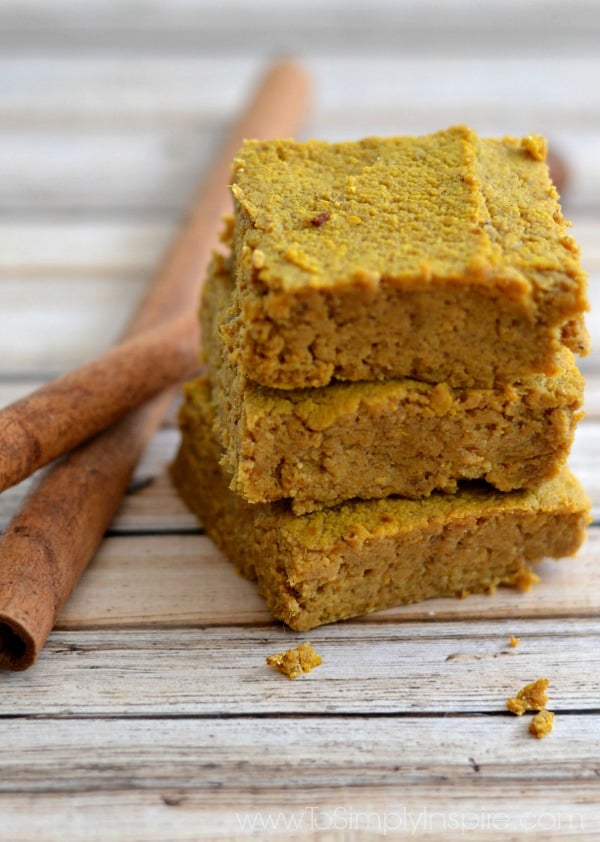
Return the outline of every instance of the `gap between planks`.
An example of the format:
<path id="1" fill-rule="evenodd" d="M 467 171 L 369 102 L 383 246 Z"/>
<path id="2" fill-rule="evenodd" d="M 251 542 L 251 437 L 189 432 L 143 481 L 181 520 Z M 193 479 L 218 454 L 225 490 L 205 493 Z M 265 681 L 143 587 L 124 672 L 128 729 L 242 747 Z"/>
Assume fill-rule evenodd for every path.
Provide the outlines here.
<path id="1" fill-rule="evenodd" d="M 53 632 L 36 665 L 29 672 L 2 675 L 1 716 L 85 717 L 208 716 L 338 714 L 414 714 L 504 712 L 506 700 L 525 684 L 543 675 L 551 680 L 549 709 L 598 713 L 597 677 L 600 667 L 600 620 L 594 619 L 495 620 L 434 623 L 365 624 L 354 622 L 316 629 L 299 636 L 281 627 L 251 628 L 232 627 L 134 631 Z M 293 683 L 266 666 L 265 657 L 309 638 L 324 660 L 322 665 Z M 517 634 L 522 641 L 515 650 L 508 645 L 509 633 Z"/>
<path id="2" fill-rule="evenodd" d="M 368 721 L 392 722 L 410 720 L 453 720 L 468 721 L 474 719 L 511 719 L 514 715 L 505 708 L 495 710 L 476 709 L 455 712 L 443 710 L 415 711 L 388 711 L 350 712 L 289 710 L 284 712 L 266 711 L 262 712 L 188 713 L 173 714 L 167 713 L 145 714 L 97 713 L 87 715 L 83 713 L 23 714 L 0 714 L 0 733 L 4 723 L 31 722 L 89 723 L 91 720 L 109 723 L 146 723 L 149 727 L 155 722 L 171 723 L 182 722 L 205 723 L 203 724 L 235 722 L 258 723 L 268 721 L 283 723 L 292 723 L 302 721 L 311 722 L 317 720 L 329 721 L 346 720 L 350 723 L 360 723 Z M 587 708 L 579 709 L 560 708 L 560 717 L 600 717 L 600 708 Z M 528 716 L 524 721 L 528 722 Z"/>
<path id="3" fill-rule="evenodd" d="M 220 789 L 236 790 L 247 786 L 262 791 L 279 788 L 284 779 L 289 788 L 326 786 L 334 781 L 340 787 L 424 784 L 442 778 L 458 782 L 478 781 L 503 783 L 513 780 L 552 784 L 593 781 L 597 770 L 597 756 L 587 734 L 600 717 L 558 715 L 552 736 L 542 747 L 526 731 L 531 716 L 517 718 L 505 711 L 507 715 L 490 721 L 489 716 L 422 717 L 336 717 L 248 719 L 164 719 L 95 720 L 92 728 L 89 720 L 25 720 L 0 722 L 2 776 L 0 795 L 29 792 L 39 794 L 146 790 L 161 787 L 180 788 L 183 792 L 212 790 L 217 779 Z"/>

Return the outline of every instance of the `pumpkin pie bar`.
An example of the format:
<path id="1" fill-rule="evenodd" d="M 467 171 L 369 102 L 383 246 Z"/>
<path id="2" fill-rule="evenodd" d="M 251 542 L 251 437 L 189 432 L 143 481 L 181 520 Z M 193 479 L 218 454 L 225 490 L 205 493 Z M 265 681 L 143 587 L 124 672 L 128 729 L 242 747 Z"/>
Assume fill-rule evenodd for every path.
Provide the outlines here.
<path id="1" fill-rule="evenodd" d="M 590 504 L 577 481 L 566 469 L 534 490 L 503 493 L 473 483 L 451 495 L 437 493 L 417 502 L 395 497 L 370 501 L 355 501 L 297 517 L 285 502 L 250 504 L 228 488 L 230 481 L 219 464 L 220 451 L 211 434 L 213 418 L 207 383 L 202 394 L 197 385 L 194 411 L 181 410 L 182 443 L 171 472 L 184 501 L 200 518 L 205 530 L 245 576 L 255 579 L 273 615 L 295 629 L 302 630 L 403 603 L 492 590 L 500 584 L 524 585 L 530 580 L 529 564 L 546 556 L 559 557 L 572 555 L 582 543 Z"/>
<path id="2" fill-rule="evenodd" d="M 215 410 L 214 433 L 223 451 L 222 464 L 231 478 L 231 487 L 251 503 L 290 499 L 294 514 L 301 514 L 353 498 L 379 498 L 394 494 L 417 499 L 437 489 L 452 493 L 460 480 L 484 479 L 502 491 L 533 487 L 556 473 L 566 461 L 583 400 L 583 382 L 570 351 L 563 349 L 560 373 L 553 376 L 534 375 L 488 389 L 452 387 L 445 383 L 435 385 L 410 379 L 364 382 L 338 382 L 316 389 L 274 390 L 252 382 L 232 363 L 220 339 L 219 328 L 231 306 L 234 285 L 228 260 L 215 256 L 204 290 L 202 312 L 203 344 Z M 193 381 L 186 386 L 188 415 L 203 414 L 204 381 Z"/>
<path id="3" fill-rule="evenodd" d="M 267 387 L 286 389 L 326 386 L 332 379 L 357 381 L 407 377 L 457 387 L 488 388 L 536 373 L 553 374 L 560 372 L 563 346 L 583 355 L 589 343 L 581 315 L 587 308 L 584 274 L 545 161 L 546 143 L 539 135 L 516 139 L 482 139 L 464 126 L 420 137 L 370 138 L 356 142 L 247 141 L 234 162 L 232 189 L 234 197 L 234 305 L 221 332 L 233 359 L 247 377 Z"/>

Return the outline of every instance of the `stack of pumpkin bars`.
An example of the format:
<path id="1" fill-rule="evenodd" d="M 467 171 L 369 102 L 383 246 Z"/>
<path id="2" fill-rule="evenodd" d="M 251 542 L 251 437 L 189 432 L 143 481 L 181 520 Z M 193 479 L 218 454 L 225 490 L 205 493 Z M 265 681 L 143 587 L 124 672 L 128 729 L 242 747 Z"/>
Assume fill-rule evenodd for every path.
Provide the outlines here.
<path id="1" fill-rule="evenodd" d="M 188 384 L 181 415 L 182 443 L 172 471 L 175 484 L 208 533 L 245 575 L 256 580 L 274 616 L 299 630 L 407 602 L 493 590 L 499 583 L 527 587 L 535 578 L 528 563 L 573 554 L 582 542 L 590 503 L 565 465 L 582 402 L 583 384 L 572 354 L 587 351 L 585 279 L 545 163 L 545 141 L 536 135 L 521 139 L 481 139 L 464 126 L 430 135 L 341 143 L 277 141 L 246 141 L 233 167 L 234 220 L 225 237 L 230 252 L 213 258 L 203 296 L 201 319 L 207 375 Z"/>

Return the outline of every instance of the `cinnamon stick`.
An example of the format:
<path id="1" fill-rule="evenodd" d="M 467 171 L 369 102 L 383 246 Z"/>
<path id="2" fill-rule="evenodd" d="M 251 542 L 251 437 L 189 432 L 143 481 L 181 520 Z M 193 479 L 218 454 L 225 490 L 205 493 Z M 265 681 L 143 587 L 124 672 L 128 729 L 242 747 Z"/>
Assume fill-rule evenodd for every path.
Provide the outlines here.
<path id="1" fill-rule="evenodd" d="M 113 427 L 71 453 L 47 474 L 25 503 L 0 540 L 0 667 L 15 670 L 26 669 L 35 661 L 63 605 L 95 551 L 116 512 L 136 464 L 171 403 L 174 392 L 171 388 L 132 412 Z M 303 71 L 293 63 L 283 62 L 274 66 L 265 76 L 256 95 L 223 144 L 189 216 L 127 330 L 129 337 L 196 309 L 202 278 L 222 215 L 230 206 L 228 185 L 230 162 L 245 137 L 263 138 L 294 135 L 305 112 L 308 98 L 308 83 Z"/>
<path id="2" fill-rule="evenodd" d="M 165 388 L 193 374 L 199 368 L 198 349 L 198 326 L 195 314 L 190 314 L 138 334 L 84 366 L 60 377 L 0 411 L 0 492 L 12 486 L 55 459 L 106 428 Z"/>

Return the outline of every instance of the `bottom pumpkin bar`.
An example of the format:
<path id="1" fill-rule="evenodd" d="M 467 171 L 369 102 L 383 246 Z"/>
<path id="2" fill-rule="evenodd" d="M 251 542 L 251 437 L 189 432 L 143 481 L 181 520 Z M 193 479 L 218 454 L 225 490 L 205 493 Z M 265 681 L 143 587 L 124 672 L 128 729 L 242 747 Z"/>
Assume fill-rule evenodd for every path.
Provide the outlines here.
<path id="1" fill-rule="evenodd" d="M 529 563 L 545 558 L 572 555 L 581 544 L 589 518 L 589 501 L 575 478 L 566 470 L 534 490 L 501 493 L 482 485 L 470 485 L 453 494 L 438 493 L 418 501 L 395 497 L 369 501 L 355 501 L 296 517 L 285 502 L 249 504 L 229 489 L 229 480 L 219 467 L 220 451 L 211 436 L 212 412 L 207 382 L 196 395 L 194 413 L 181 412 L 182 442 L 172 469 L 173 480 L 185 502 L 199 516 L 205 531 L 246 576 L 255 580 L 273 615 L 298 631 L 396 605 L 437 597 L 462 596 L 470 593 L 489 591 L 501 584 L 521 586 L 529 580 Z"/>

